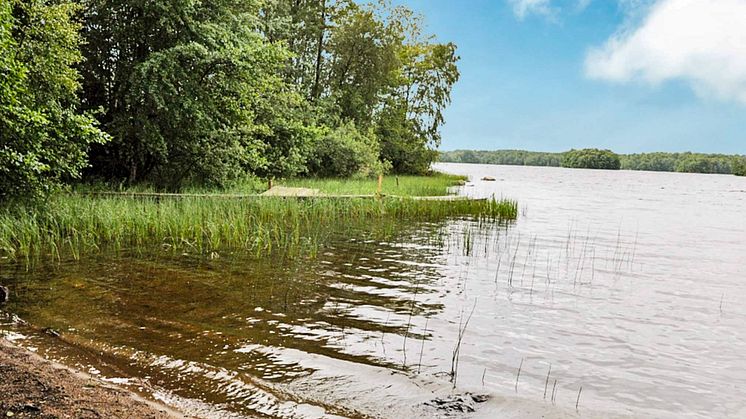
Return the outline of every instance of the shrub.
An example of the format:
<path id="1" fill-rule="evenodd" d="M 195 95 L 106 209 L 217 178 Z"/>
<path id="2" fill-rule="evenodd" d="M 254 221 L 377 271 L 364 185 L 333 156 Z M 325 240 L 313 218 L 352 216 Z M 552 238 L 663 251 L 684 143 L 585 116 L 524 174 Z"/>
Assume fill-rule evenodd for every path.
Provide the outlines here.
<path id="1" fill-rule="evenodd" d="M 362 133 L 351 123 L 346 123 L 330 131 L 316 140 L 307 164 L 309 173 L 314 176 L 325 177 L 371 176 L 385 171 L 386 167 L 379 160 L 379 142 L 372 132 Z"/>

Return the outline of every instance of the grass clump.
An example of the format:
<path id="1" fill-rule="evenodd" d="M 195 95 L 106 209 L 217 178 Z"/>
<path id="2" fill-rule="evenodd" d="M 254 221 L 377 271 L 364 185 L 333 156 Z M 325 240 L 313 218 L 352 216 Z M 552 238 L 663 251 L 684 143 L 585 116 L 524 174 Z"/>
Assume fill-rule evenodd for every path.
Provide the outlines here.
<path id="1" fill-rule="evenodd" d="M 29 261 L 33 258 L 50 256 L 57 259 L 71 255 L 76 259 L 87 253 L 123 249 L 149 249 L 156 246 L 175 251 L 207 253 L 225 249 L 243 250 L 257 257 L 269 256 L 278 251 L 289 256 L 314 256 L 327 237 L 345 229 L 385 222 L 424 222 L 443 221 L 453 217 L 466 217 L 486 222 L 502 222 L 517 218 L 517 203 L 506 200 L 483 200 L 429 201 L 391 197 L 379 199 L 362 198 L 338 199 L 319 198 L 289 199 L 270 197 L 239 199 L 186 198 L 142 199 L 73 195 L 58 195 L 51 198 L 45 209 L 17 207 L 0 211 L 0 256 L 12 259 Z"/>

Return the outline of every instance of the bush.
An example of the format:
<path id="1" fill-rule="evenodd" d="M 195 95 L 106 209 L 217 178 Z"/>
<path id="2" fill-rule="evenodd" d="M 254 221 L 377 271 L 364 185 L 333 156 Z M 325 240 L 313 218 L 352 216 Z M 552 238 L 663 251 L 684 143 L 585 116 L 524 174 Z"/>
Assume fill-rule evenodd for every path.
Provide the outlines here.
<path id="1" fill-rule="evenodd" d="M 309 175 L 324 177 L 371 176 L 385 171 L 386 167 L 379 161 L 379 142 L 372 132 L 362 133 L 351 123 L 346 123 L 318 138 L 312 148 L 307 164 Z"/>
<path id="2" fill-rule="evenodd" d="M 562 160 L 562 167 L 573 168 L 604 169 L 615 170 L 619 170 L 621 166 L 621 162 L 619 156 L 609 150 L 587 149 L 577 150 L 573 149 L 565 153 Z"/>

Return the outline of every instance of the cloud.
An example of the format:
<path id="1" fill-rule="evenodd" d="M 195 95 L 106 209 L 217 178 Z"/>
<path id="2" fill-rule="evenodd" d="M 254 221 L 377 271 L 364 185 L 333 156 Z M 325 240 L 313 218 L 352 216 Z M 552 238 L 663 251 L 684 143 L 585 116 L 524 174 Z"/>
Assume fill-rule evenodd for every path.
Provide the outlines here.
<path id="1" fill-rule="evenodd" d="M 585 9 L 594 0 L 576 0 L 568 2 L 568 0 L 508 0 L 508 3 L 512 6 L 514 14 L 521 20 L 532 14 L 544 16 L 550 18 L 555 18 L 557 14 L 567 6 L 570 6 L 566 3 L 572 3 L 575 11 L 579 12 Z"/>
<path id="2" fill-rule="evenodd" d="M 519 19 L 523 19 L 530 14 L 547 15 L 547 16 L 552 15 L 553 11 L 551 6 L 552 0 L 508 0 L 512 7 L 515 14 Z"/>
<path id="3" fill-rule="evenodd" d="M 627 25 L 600 47 L 591 49 L 586 56 L 585 67 L 586 74 L 592 78 L 618 82 L 640 81 L 655 85 L 671 80 L 683 80 L 690 84 L 696 93 L 703 97 L 714 97 L 725 100 L 735 100 L 746 104 L 746 0 L 659 0 L 645 6 L 642 17 Z M 631 3 L 645 3 L 638 0 L 627 0 Z"/>

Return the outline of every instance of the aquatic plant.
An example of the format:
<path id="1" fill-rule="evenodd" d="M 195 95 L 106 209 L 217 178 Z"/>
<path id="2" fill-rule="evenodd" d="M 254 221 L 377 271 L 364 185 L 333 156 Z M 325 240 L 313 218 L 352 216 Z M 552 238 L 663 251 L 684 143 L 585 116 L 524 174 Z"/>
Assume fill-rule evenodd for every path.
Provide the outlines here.
<path id="1" fill-rule="evenodd" d="M 351 228 L 374 224 L 442 221 L 454 217 L 465 217 L 487 223 L 492 223 L 515 219 L 518 213 L 517 204 L 509 200 L 468 200 L 428 201 L 409 198 L 346 198 L 342 199 L 262 197 L 238 199 L 200 198 L 144 198 L 67 195 L 59 195 L 50 199 L 44 210 L 31 207 L 6 208 L 0 212 L 0 256 L 16 260 L 48 255 L 58 259 L 67 254 L 79 259 L 83 254 L 99 251 L 104 248 L 116 250 L 159 247 L 172 251 L 208 254 L 225 249 L 239 249 L 259 258 L 279 251 L 291 257 L 304 256 L 313 257 L 326 237 Z"/>

